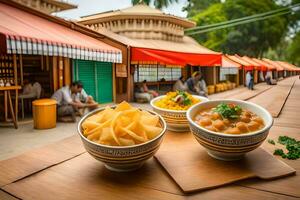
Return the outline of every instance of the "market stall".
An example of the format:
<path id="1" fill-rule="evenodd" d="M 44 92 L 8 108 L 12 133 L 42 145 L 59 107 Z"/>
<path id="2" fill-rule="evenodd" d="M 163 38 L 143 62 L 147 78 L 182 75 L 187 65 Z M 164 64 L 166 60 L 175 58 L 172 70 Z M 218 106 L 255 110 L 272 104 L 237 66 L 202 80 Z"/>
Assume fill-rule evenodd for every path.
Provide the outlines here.
<path id="1" fill-rule="evenodd" d="M 17 113 L 18 109 L 18 101 L 21 101 L 22 113 L 24 117 L 24 109 L 27 100 L 30 106 L 33 99 L 43 97 L 49 97 L 54 91 L 63 86 L 71 84 L 72 76 L 72 72 L 71 65 L 74 60 L 89 60 L 101 63 L 110 63 L 111 69 L 110 76 L 113 80 L 112 63 L 120 63 L 122 60 L 122 54 L 120 50 L 107 44 L 102 42 L 95 38 L 98 33 L 94 33 L 85 27 L 79 30 L 78 25 L 46 14 L 14 2 L 0 0 L 0 57 L 1 61 L 0 72 L 0 81 L 1 87 L 7 87 L 14 86 L 18 89 L 14 89 L 15 93 L 11 98 L 16 99 L 15 104 L 15 118 L 18 119 Z M 20 89 L 27 84 L 37 82 L 41 87 L 39 94 L 29 95 L 18 95 Z M 109 88 L 112 94 L 113 82 L 107 88 L 103 88 L 99 93 L 105 91 Z M 106 101 L 113 102 L 112 96 Z M 87 92 L 90 92 L 87 87 Z"/>

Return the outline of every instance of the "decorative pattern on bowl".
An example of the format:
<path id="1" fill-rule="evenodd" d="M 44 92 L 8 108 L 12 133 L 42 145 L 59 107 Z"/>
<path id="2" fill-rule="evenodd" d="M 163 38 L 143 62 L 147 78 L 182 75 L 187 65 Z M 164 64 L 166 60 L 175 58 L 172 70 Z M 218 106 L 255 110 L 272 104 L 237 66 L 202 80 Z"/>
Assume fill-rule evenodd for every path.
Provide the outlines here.
<path id="1" fill-rule="evenodd" d="M 84 146 L 88 153 L 98 160 L 104 163 L 106 168 L 110 170 L 122 172 L 123 171 L 132 171 L 141 167 L 145 161 L 152 157 L 156 152 L 158 150 L 161 143 L 164 135 L 166 131 L 166 123 L 163 118 L 159 115 L 152 111 L 147 111 L 154 115 L 158 115 L 159 117 L 159 122 L 162 128 L 162 132 L 155 138 L 151 140 L 141 144 L 130 146 L 112 146 L 104 145 L 93 142 L 89 140 L 82 134 L 82 130 L 81 126 L 85 119 L 94 114 L 102 111 L 106 108 L 99 108 L 89 113 L 81 119 L 78 125 L 78 133 L 82 141 Z M 116 106 L 112 106 L 113 109 Z"/>
<path id="2" fill-rule="evenodd" d="M 267 137 L 270 129 L 273 123 L 273 119 L 269 112 L 260 106 L 252 103 L 238 100 L 213 100 L 208 102 L 204 102 L 193 106 L 187 111 L 187 118 L 189 122 L 190 128 L 192 133 L 200 144 L 205 147 L 208 152 L 208 154 L 215 158 L 222 160 L 234 160 L 241 159 L 244 154 L 257 148 Z M 193 120 L 197 112 L 201 111 L 199 110 L 210 108 L 215 106 L 222 102 L 227 103 L 233 103 L 242 107 L 250 111 L 255 113 L 259 116 L 262 117 L 265 123 L 265 127 L 262 129 L 257 131 L 244 134 L 240 134 L 236 135 L 231 134 L 219 133 L 208 130 L 202 127 L 196 123 Z"/>
<path id="3" fill-rule="evenodd" d="M 167 124 L 167 129 L 171 131 L 178 132 L 184 132 L 189 131 L 189 123 L 187 119 L 186 114 L 187 111 L 183 111 L 166 109 L 158 107 L 154 103 L 167 95 L 162 95 L 151 100 L 150 104 L 153 110 L 153 111 L 157 113 L 163 117 Z M 194 95 L 192 96 L 200 100 L 200 103 L 208 101 L 209 100 L 205 97 Z"/>

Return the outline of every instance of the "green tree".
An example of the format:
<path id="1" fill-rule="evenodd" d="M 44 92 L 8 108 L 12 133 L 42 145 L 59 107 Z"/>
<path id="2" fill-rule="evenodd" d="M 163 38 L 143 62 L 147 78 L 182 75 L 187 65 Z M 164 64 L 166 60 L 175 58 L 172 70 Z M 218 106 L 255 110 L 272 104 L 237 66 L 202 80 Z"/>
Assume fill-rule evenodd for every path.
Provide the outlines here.
<path id="1" fill-rule="evenodd" d="M 286 35 L 288 23 L 287 16 L 278 16 L 272 18 L 232 27 L 224 29 L 220 29 L 215 31 L 194 35 L 195 38 L 205 46 L 214 50 L 230 54 L 239 53 L 237 54 L 259 57 L 270 48 L 275 48 L 281 39 Z M 210 6 L 205 10 L 192 17 L 192 19 L 196 21 L 197 25 L 207 25 L 248 16 L 273 10 L 280 8 L 281 6 L 277 5 L 273 0 L 263 0 L 265 1 L 257 0 L 227 0 L 223 3 L 217 3 Z"/>
<path id="2" fill-rule="evenodd" d="M 132 4 L 135 5 L 141 3 L 145 3 L 146 5 L 150 5 L 148 4 L 153 3 L 156 8 L 161 9 L 165 7 L 167 7 L 171 4 L 173 3 L 177 3 L 179 1 L 177 0 L 131 0 Z"/>
<path id="3" fill-rule="evenodd" d="M 300 31 L 298 31 L 298 32 L 293 39 L 287 50 L 287 57 L 289 60 L 290 61 L 295 64 L 299 67 L 300 67 L 300 55 L 299 57 L 300 53 Z"/>
<path id="4" fill-rule="evenodd" d="M 187 0 L 187 5 L 181 10 L 186 11 L 187 11 L 188 15 L 187 17 L 191 17 L 194 16 L 200 12 L 204 11 L 206 9 L 211 5 L 217 3 L 221 3 L 221 0 Z"/>

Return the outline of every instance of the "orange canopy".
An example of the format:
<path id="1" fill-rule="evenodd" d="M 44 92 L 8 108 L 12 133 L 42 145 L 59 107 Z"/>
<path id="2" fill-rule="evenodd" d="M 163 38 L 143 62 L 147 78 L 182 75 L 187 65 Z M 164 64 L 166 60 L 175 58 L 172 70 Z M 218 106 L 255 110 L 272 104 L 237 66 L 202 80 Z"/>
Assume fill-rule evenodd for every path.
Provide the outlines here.
<path id="1" fill-rule="evenodd" d="M 189 65 L 198 66 L 196 65 L 203 66 L 219 66 L 221 65 L 222 55 L 220 54 L 191 53 L 176 51 L 171 51 L 154 49 L 144 48 L 132 47 L 131 50 L 131 62 L 136 62 L 141 63 L 146 62 L 159 63 L 169 65 L 177 65 L 182 66 Z"/>
<path id="2" fill-rule="evenodd" d="M 255 62 L 260 63 L 262 67 L 262 71 L 271 70 L 276 70 L 276 67 L 267 62 L 266 61 L 255 58 L 252 58 Z"/>
<path id="3" fill-rule="evenodd" d="M 279 71 L 283 71 L 285 68 L 280 64 L 272 60 L 265 58 L 263 58 L 263 62 L 264 61 L 270 64 L 275 67 L 276 67 L 276 70 Z"/>
<path id="4" fill-rule="evenodd" d="M 73 24 L 64 20 L 60 20 L 52 16 L 35 11 L 31 9 L 32 12 L 28 12 L 28 8 L 20 6 L 14 8 L 11 3 L 0 2 L 0 45 L 5 47 L 5 53 L 30 54 L 56 56 L 62 56 L 72 58 L 90 60 L 94 60 L 121 63 L 122 59 L 122 54 L 120 50 L 102 42 L 94 38 L 81 33 L 71 28 Z"/>
<path id="5" fill-rule="evenodd" d="M 297 67 L 289 63 L 281 61 L 276 61 L 276 63 L 283 67 L 285 70 L 290 71 L 300 71 L 300 69 Z"/>
<path id="6" fill-rule="evenodd" d="M 263 69 L 262 65 L 254 61 L 249 57 L 245 56 L 241 57 L 243 59 L 247 62 L 251 64 L 254 68 L 254 69 L 259 70 L 263 70 Z"/>
<path id="7" fill-rule="evenodd" d="M 254 68 L 254 66 L 240 57 L 241 56 L 235 55 L 226 55 L 229 59 L 233 61 L 238 63 L 243 66 L 245 70 L 253 70 Z"/>
<path id="8" fill-rule="evenodd" d="M 241 64 L 234 61 L 230 59 L 225 55 L 222 55 L 222 62 L 221 67 L 234 68 L 240 68 L 238 69 L 242 68 L 242 65 Z"/>

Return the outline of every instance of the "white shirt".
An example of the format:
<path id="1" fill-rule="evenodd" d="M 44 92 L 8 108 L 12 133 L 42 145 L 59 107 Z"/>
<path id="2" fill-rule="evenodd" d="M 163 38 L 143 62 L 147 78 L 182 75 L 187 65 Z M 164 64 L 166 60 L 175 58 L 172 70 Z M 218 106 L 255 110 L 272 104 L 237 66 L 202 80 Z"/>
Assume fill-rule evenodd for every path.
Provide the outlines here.
<path id="1" fill-rule="evenodd" d="M 51 98 L 56 100 L 58 105 L 66 105 L 72 102 L 73 101 L 71 95 L 71 91 L 69 87 L 70 86 L 65 86 L 61 88 L 54 93 Z"/>

